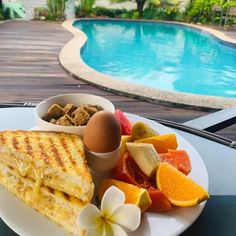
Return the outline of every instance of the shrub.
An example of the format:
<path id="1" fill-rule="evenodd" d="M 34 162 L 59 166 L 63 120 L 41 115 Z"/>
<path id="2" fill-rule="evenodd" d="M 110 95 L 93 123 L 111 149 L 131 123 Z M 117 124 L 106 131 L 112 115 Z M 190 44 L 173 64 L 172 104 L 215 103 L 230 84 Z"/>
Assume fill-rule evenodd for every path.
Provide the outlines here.
<path id="1" fill-rule="evenodd" d="M 110 9 L 103 7 L 95 7 L 93 10 L 93 14 L 96 16 L 106 16 L 112 18 L 114 18 L 116 15 L 116 9 Z"/>
<path id="2" fill-rule="evenodd" d="M 0 8 L 0 20 L 3 20 L 4 18 L 2 10 Z"/>
<path id="3" fill-rule="evenodd" d="M 125 19 L 137 19 L 141 18 L 139 16 L 139 12 L 136 10 L 125 10 L 127 11 L 123 11 L 123 12 L 120 16 L 120 18 Z"/>
<path id="4" fill-rule="evenodd" d="M 95 16 L 102 17 L 116 18 L 129 19 L 139 19 L 140 17 L 138 11 L 133 9 L 134 10 L 118 9 L 112 9 L 98 6 L 93 8 L 90 10 L 85 10 L 82 3 L 77 7 L 76 12 L 76 17 L 97 17 Z M 168 20 L 181 20 L 182 16 L 179 11 L 178 9 L 178 5 L 168 4 L 164 6 L 155 6 L 151 3 L 150 6 L 144 9 L 142 18 L 147 19 Z M 92 0 L 88 0 L 89 1 L 94 1 Z M 83 0 L 83 1 L 87 1 L 87 0 Z"/>
<path id="5" fill-rule="evenodd" d="M 165 9 L 164 20 L 168 20 L 173 21 L 177 20 L 179 15 L 180 15 L 180 13 L 177 5 L 173 5 L 175 6 L 170 6 Z"/>
<path id="6" fill-rule="evenodd" d="M 212 19 L 212 8 L 214 5 L 223 6 L 224 6 L 224 0 L 196 0 L 189 4 L 190 5 L 186 8 L 185 17 L 184 19 L 188 22 L 195 22 L 208 23 L 212 21 L 212 20 L 215 21 L 219 20 L 219 17 L 217 15 L 215 19 Z"/>
<path id="7" fill-rule="evenodd" d="M 65 5 L 68 0 L 47 0 L 47 7 L 38 7 L 34 8 L 34 19 L 39 20 L 64 20 L 65 18 Z"/>
<path id="8" fill-rule="evenodd" d="M 177 6 L 175 5 L 173 6 L 159 7 L 155 7 L 151 6 L 145 9 L 144 8 L 143 17 L 146 19 L 152 19 L 163 20 L 167 20 L 171 21 L 179 19 L 180 14 Z"/>
<path id="9" fill-rule="evenodd" d="M 68 0 L 47 0 L 47 7 L 49 11 L 48 19 L 51 20 L 63 20 L 65 19 L 65 15 L 64 13 L 65 9 L 65 5 Z"/>
<path id="10" fill-rule="evenodd" d="M 43 7 L 37 7 L 35 8 L 34 9 L 34 19 L 39 20 L 47 20 L 49 17 L 49 10 L 47 8 Z"/>
<path id="11" fill-rule="evenodd" d="M 95 2 L 95 0 L 81 0 L 81 1 L 80 5 L 76 8 L 76 17 L 86 17 L 91 16 L 93 15 L 92 10 L 93 12 L 93 6 Z"/>
<path id="12" fill-rule="evenodd" d="M 89 11 L 85 11 L 81 5 L 79 5 L 76 10 L 76 17 L 85 17 L 94 16 L 103 17 L 118 18 L 122 18 L 122 14 L 126 14 L 124 13 L 129 12 L 125 9 L 111 9 L 103 7 L 99 7 L 99 6 L 92 8 L 92 10 L 88 12 Z"/>
<path id="13" fill-rule="evenodd" d="M 135 11 L 132 12 L 131 19 L 138 19 L 140 14 L 139 13 L 139 12 L 135 10 Z"/>
<path id="14" fill-rule="evenodd" d="M 145 19 L 155 19 L 157 16 L 158 8 L 153 7 L 149 7 L 145 9 L 144 8 L 143 17 Z"/>
<path id="15" fill-rule="evenodd" d="M 86 11 L 85 13 L 81 7 L 81 6 L 80 4 L 77 8 L 76 6 L 76 17 L 78 18 L 87 17 L 88 15 L 87 16 Z"/>

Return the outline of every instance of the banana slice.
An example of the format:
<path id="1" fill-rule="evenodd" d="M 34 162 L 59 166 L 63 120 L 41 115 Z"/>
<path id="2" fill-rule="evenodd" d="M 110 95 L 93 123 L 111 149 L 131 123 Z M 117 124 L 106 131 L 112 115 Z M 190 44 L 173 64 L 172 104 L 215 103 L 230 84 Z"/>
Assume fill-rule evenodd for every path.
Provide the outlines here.
<path id="1" fill-rule="evenodd" d="M 157 152 L 152 144 L 144 143 L 139 143 L 127 142 L 126 144 L 129 152 L 139 167 L 143 172 L 145 174 L 149 177 L 150 177 L 154 174 L 155 174 L 157 168 L 160 162 L 160 160 L 159 156 Z"/>
<path id="2" fill-rule="evenodd" d="M 131 133 L 132 140 L 137 140 L 141 139 L 155 136 L 159 135 L 158 132 L 157 132 L 154 130 L 148 125 L 140 121 L 139 121 L 134 124 L 133 124 L 132 128 Z"/>

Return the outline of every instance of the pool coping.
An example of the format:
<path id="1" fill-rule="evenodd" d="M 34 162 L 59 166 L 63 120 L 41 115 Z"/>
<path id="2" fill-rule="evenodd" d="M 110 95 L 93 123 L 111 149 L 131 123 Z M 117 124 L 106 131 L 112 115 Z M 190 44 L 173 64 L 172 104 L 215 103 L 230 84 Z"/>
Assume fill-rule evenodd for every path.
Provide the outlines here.
<path id="1" fill-rule="evenodd" d="M 61 25 L 75 36 L 62 48 L 59 54 L 59 60 L 62 67 L 74 76 L 96 86 L 115 93 L 128 96 L 155 103 L 178 106 L 179 107 L 190 107 L 202 110 L 217 110 L 236 105 L 236 98 L 229 98 L 210 96 L 192 94 L 188 93 L 164 91 L 141 85 L 133 84 L 122 80 L 115 79 L 110 76 L 101 73 L 88 66 L 82 59 L 79 53 L 87 41 L 87 36 L 81 31 L 73 26 L 73 23 L 78 20 L 85 20 L 85 18 L 82 19 L 66 20 Z M 179 22 L 172 22 L 160 21 L 163 23 L 176 24 L 191 27 L 209 34 L 213 36 L 225 44 L 236 45 L 236 40 L 233 39 L 225 35 L 224 33 L 217 30 L 197 25 Z M 86 20 L 95 20 L 93 19 L 87 18 Z M 112 21 L 116 19 L 108 19 Z"/>

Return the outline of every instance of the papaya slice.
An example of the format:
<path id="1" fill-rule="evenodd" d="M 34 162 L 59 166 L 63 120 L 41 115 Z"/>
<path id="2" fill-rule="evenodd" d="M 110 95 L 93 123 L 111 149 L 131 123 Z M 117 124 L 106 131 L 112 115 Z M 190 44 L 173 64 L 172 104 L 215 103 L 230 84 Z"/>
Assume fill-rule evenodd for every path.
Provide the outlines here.
<path id="1" fill-rule="evenodd" d="M 169 200 L 163 192 L 157 189 L 149 189 L 148 192 L 151 199 L 152 203 L 148 209 L 148 211 L 157 212 L 162 212 L 171 210 L 173 207 Z"/>
<path id="2" fill-rule="evenodd" d="M 188 175 L 191 171 L 191 164 L 189 156 L 185 150 L 173 150 L 169 149 L 167 153 L 159 153 L 159 157 L 161 161 L 162 162 L 166 162 L 173 166 L 180 171 L 186 175 Z"/>

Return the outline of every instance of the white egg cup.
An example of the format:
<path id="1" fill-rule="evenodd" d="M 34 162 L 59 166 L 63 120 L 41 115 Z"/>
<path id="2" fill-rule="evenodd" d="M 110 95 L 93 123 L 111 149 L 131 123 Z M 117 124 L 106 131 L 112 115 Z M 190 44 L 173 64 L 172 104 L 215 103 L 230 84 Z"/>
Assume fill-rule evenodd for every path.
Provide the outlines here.
<path id="1" fill-rule="evenodd" d="M 87 158 L 88 165 L 93 171 L 98 172 L 106 172 L 112 170 L 115 166 L 119 159 L 120 155 L 120 146 L 112 152 L 102 153 L 93 152 L 90 150 L 85 146 L 84 146 L 86 158 Z"/>

